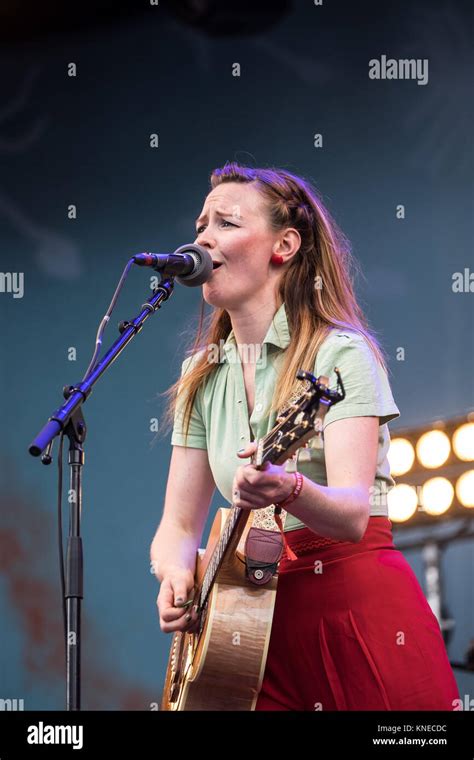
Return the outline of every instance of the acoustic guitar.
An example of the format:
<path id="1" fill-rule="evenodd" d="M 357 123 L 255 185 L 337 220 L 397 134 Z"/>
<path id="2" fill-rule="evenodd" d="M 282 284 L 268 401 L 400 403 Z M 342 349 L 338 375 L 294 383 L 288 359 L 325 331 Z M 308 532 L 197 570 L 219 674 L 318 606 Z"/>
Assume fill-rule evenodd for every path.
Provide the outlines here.
<path id="1" fill-rule="evenodd" d="M 246 711 L 254 710 L 263 679 L 270 637 L 278 580 L 278 562 L 271 566 L 274 572 L 267 573 L 268 581 L 257 586 L 255 578 L 262 577 L 263 571 L 256 569 L 252 580 L 246 562 L 246 539 L 252 527 L 274 532 L 265 535 L 279 539 L 278 527 L 274 521 L 275 506 L 271 505 L 265 509 L 245 510 L 234 506 L 218 509 L 210 533 L 206 548 L 197 551 L 193 600 L 200 618 L 192 633 L 177 631 L 173 634 L 160 709 L 167 711 L 203 710 Z M 337 390 L 329 390 L 327 377 L 321 376 L 316 379 L 311 373 L 301 370 L 297 372 L 297 379 L 308 381 L 307 388 L 276 420 L 276 426 L 259 441 L 251 462 L 259 469 L 267 462 L 282 464 L 316 435 L 322 435 L 324 417 L 329 407 L 342 400 L 345 394 L 339 371 L 336 367 Z M 281 509 L 282 526 L 287 513 Z"/>

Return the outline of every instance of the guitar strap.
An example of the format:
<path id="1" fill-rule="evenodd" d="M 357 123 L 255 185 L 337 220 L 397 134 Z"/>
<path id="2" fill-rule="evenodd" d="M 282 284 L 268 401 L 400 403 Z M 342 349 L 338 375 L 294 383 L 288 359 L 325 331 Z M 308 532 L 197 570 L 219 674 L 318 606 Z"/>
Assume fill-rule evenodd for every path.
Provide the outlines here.
<path id="1" fill-rule="evenodd" d="M 296 560 L 297 556 L 288 545 L 284 532 L 287 511 L 282 508 L 278 514 L 273 504 L 264 508 L 253 510 L 252 525 L 247 535 L 245 546 L 246 575 L 249 581 L 256 585 L 264 585 L 270 581 L 278 569 L 278 564 L 285 548 L 288 560 Z M 287 407 L 301 394 L 301 389 L 294 392 L 291 398 L 279 412 L 278 416 L 282 415 Z M 297 454 L 295 460 L 295 469 L 297 469 Z"/>
<path id="2" fill-rule="evenodd" d="M 282 509 L 280 513 L 276 514 L 274 504 L 267 507 L 253 511 L 252 526 L 249 530 L 246 538 L 245 549 L 246 574 L 249 581 L 257 585 L 263 585 L 269 582 L 278 569 L 278 564 L 285 548 L 288 560 L 296 560 L 297 556 L 289 546 L 284 533 L 284 526 L 287 514 L 286 510 Z"/>
<path id="3" fill-rule="evenodd" d="M 255 585 L 264 585 L 269 582 L 277 571 L 279 562 L 283 552 L 283 538 L 278 530 L 258 528 L 252 525 L 247 535 L 245 546 L 245 553 L 246 575 L 248 580 Z"/>

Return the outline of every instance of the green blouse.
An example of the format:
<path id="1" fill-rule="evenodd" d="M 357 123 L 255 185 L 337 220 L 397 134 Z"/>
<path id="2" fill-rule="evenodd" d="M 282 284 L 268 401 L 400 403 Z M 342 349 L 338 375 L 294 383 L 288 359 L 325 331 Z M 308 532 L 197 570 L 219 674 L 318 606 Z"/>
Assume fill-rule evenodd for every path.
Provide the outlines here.
<path id="1" fill-rule="evenodd" d="M 255 400 L 253 412 L 249 419 L 242 367 L 233 331 L 215 354 L 216 369 L 198 390 L 192 411 L 187 442 L 188 447 L 207 449 L 209 462 L 217 488 L 227 502 L 232 503 L 232 484 L 236 469 L 250 460 L 240 460 L 236 452 L 251 441 L 267 434 L 276 424 L 276 411 L 264 417 L 263 413 L 271 402 L 278 371 L 290 339 L 285 307 L 283 303 L 276 313 L 263 342 L 261 354 L 255 366 Z M 371 510 L 371 515 L 387 515 L 386 499 L 378 496 L 394 485 L 387 457 L 390 440 L 388 422 L 401 415 L 393 398 L 387 375 L 363 337 L 351 330 L 333 328 L 320 347 L 313 370 L 315 376 L 323 375 L 329 377 L 329 387 L 336 388 L 335 366 L 339 368 L 346 393 L 344 400 L 329 408 L 324 419 L 323 431 L 330 422 L 344 418 L 362 416 L 379 416 L 378 454 Z M 310 442 L 309 447 L 301 450 L 298 460 L 298 470 L 305 476 L 322 485 L 327 485 L 323 438 L 316 436 Z M 183 423 L 184 398 L 180 398 L 176 411 L 171 441 L 172 445 L 185 446 Z M 305 527 L 303 523 L 291 514 L 291 504 L 285 524 L 285 531 Z M 183 360 L 181 377 L 192 363 L 202 351 Z M 295 469 L 294 459 L 285 462 L 287 472 Z"/>

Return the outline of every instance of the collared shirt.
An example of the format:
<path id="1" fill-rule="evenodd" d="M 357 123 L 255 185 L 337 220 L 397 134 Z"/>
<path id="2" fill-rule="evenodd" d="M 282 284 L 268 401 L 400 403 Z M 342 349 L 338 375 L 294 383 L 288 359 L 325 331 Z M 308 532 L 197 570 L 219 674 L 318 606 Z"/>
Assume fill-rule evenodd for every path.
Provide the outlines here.
<path id="1" fill-rule="evenodd" d="M 276 312 L 262 344 L 260 357 L 255 357 L 255 399 L 254 408 L 249 419 L 242 365 L 233 330 L 220 347 L 209 347 L 208 361 L 216 362 L 216 367 L 197 392 L 192 410 L 187 444 L 182 430 L 184 399 L 179 399 L 174 420 L 171 444 L 207 449 L 210 467 L 217 487 L 224 498 L 232 504 L 232 485 L 236 469 L 250 460 L 240 460 L 236 452 L 251 442 L 268 434 L 276 424 L 277 411 L 263 416 L 272 399 L 278 373 L 291 339 L 284 302 Z M 371 498 L 371 515 L 388 515 L 386 494 L 389 488 L 394 485 L 387 457 L 390 441 L 388 422 L 400 415 L 392 395 L 387 375 L 364 338 L 355 331 L 333 328 L 320 346 L 312 372 L 316 377 L 323 375 L 329 377 L 329 387 L 335 390 L 337 378 L 333 369 L 338 366 L 343 382 L 346 395 L 344 399 L 328 409 L 323 422 L 323 432 L 330 422 L 344 418 L 363 416 L 378 416 L 379 424 L 377 466 Z M 298 471 L 315 482 L 327 486 L 323 433 L 311 439 L 307 448 L 301 449 L 297 464 Z M 290 505 L 284 531 L 306 527 L 299 519 L 292 515 Z M 201 351 L 183 360 L 181 377 L 192 363 L 202 355 Z M 295 469 L 295 459 L 288 459 L 283 466 L 289 472 Z M 252 348 L 243 346 L 240 351 Z"/>

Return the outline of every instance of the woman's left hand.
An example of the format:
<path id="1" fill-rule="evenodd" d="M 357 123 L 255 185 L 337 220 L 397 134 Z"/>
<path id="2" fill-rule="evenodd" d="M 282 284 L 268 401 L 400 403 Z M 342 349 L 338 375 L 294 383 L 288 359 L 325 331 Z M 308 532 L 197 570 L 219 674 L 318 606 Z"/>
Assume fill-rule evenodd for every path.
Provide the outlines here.
<path id="1" fill-rule="evenodd" d="M 233 498 L 233 505 L 243 509 L 258 509 L 267 507 L 272 504 L 283 501 L 293 492 L 295 481 L 293 474 L 286 471 L 284 466 L 272 464 L 267 461 L 261 470 L 250 464 L 239 466 L 234 477 L 232 490 Z M 257 446 L 256 442 L 252 442 L 240 453 L 236 453 L 239 457 L 244 459 L 253 455 Z"/>

